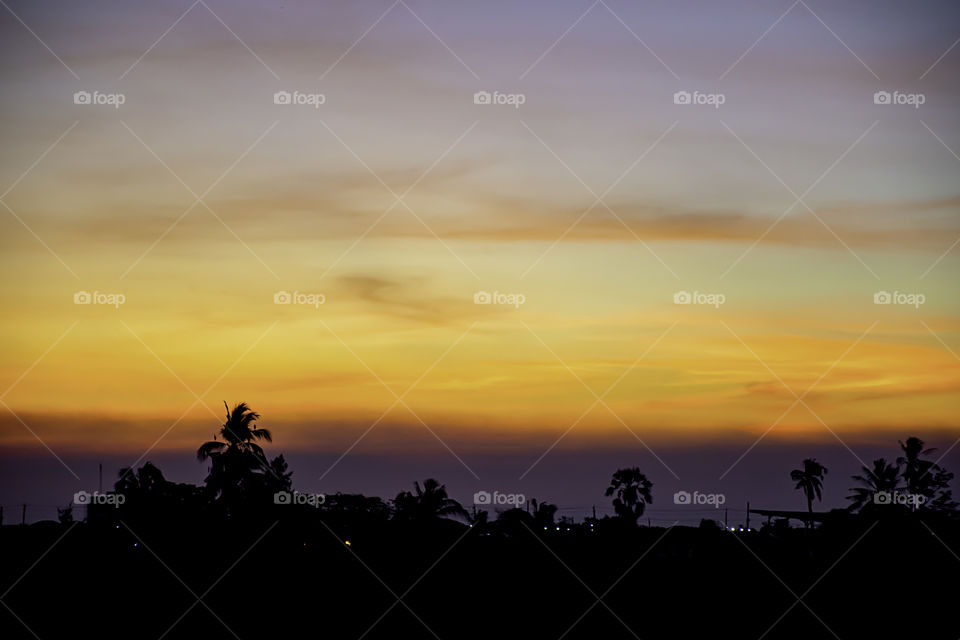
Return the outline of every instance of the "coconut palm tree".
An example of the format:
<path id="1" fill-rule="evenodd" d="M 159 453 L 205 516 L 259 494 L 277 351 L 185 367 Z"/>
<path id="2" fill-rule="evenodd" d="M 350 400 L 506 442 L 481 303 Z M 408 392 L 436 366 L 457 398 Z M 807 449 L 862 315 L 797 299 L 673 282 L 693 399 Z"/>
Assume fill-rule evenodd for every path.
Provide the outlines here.
<path id="1" fill-rule="evenodd" d="M 879 458 L 873 461 L 873 467 L 862 467 L 863 475 L 856 475 L 851 477 L 862 486 L 851 488 L 852 494 L 846 498 L 852 502 L 848 509 L 855 511 L 859 510 L 874 504 L 876 495 L 880 493 L 891 493 L 900 488 L 900 468 L 898 464 L 888 464 L 884 458 Z"/>
<path id="2" fill-rule="evenodd" d="M 226 420 L 219 432 L 220 439 L 215 435 L 214 440 L 203 443 L 197 451 L 197 456 L 200 461 L 211 459 L 212 463 L 209 474 L 205 481 L 213 495 L 220 498 L 237 499 L 244 491 L 258 489 L 263 483 L 253 481 L 262 479 L 263 473 L 275 475 L 275 471 L 268 463 L 263 450 L 256 441 L 272 442 L 272 435 L 268 429 L 255 427 L 255 422 L 260 418 L 259 414 L 252 410 L 243 402 L 236 405 L 231 411 L 224 401 L 227 411 Z"/>
<path id="3" fill-rule="evenodd" d="M 652 497 L 651 490 L 652 484 L 638 468 L 629 468 L 619 469 L 613 474 L 610 485 L 605 492 L 606 496 L 616 495 L 612 502 L 617 515 L 634 525 L 639 517 L 643 514 L 646 504 L 652 503 Z"/>
<path id="4" fill-rule="evenodd" d="M 812 502 L 814 498 L 822 501 L 822 487 L 823 477 L 828 471 L 826 467 L 819 463 L 815 459 L 812 458 L 803 460 L 803 468 L 794 470 L 790 472 L 791 479 L 797 483 L 795 488 L 802 490 L 807 500 L 808 512 L 812 515 Z M 807 524 L 808 528 L 812 526 L 812 519 L 808 519 Z"/>
<path id="5" fill-rule="evenodd" d="M 231 412 L 228 405 L 224 402 L 227 412 L 227 418 L 219 432 L 223 440 L 218 442 L 216 434 L 213 441 L 209 441 L 200 446 L 196 455 L 201 462 L 219 453 L 224 453 L 229 450 L 246 453 L 251 453 L 265 461 L 263 449 L 254 441 L 261 440 L 272 443 L 272 436 L 269 430 L 264 428 L 255 428 L 254 423 L 260 418 L 259 414 L 250 409 L 245 402 L 238 403 Z"/>
<path id="6" fill-rule="evenodd" d="M 394 500 L 395 519 L 422 522 L 451 517 L 460 517 L 466 520 L 469 519 L 469 514 L 459 502 L 448 497 L 445 487 L 433 478 L 427 478 L 422 485 L 418 481 L 414 483 L 414 493 L 404 491 L 399 493 Z"/>

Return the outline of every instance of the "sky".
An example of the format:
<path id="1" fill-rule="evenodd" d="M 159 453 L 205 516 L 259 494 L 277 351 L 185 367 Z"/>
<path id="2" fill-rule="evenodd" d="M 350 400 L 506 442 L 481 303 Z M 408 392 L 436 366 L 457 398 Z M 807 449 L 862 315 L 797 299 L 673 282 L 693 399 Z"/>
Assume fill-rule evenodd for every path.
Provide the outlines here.
<path id="1" fill-rule="evenodd" d="M 560 504 L 587 504 L 617 466 L 641 466 L 668 493 L 698 488 L 795 507 L 788 471 L 809 455 L 834 460 L 838 483 L 878 455 L 896 456 L 896 440 L 918 434 L 960 468 L 958 299 L 960 131 L 960 13 L 950 2 L 523 2 L 104 2 L 4 1 L 0 7 L 0 266 L 4 312 L 0 318 L 0 456 L 6 468 L 0 503 L 49 502 L 96 485 L 95 467 L 164 460 L 173 479 L 199 482 L 205 473 L 191 453 L 219 428 L 226 402 L 246 401 L 259 411 L 304 487 L 391 495 L 417 478 L 439 474 L 464 499 L 476 490 L 534 490 Z M 830 504 L 843 505 L 844 481 Z"/>

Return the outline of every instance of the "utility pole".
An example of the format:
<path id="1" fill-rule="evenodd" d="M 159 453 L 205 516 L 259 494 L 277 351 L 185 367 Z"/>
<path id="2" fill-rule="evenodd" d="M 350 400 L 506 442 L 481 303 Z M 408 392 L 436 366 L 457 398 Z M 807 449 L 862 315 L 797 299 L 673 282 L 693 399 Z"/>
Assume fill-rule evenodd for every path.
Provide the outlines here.
<path id="1" fill-rule="evenodd" d="M 102 494 L 103 490 L 102 475 L 102 461 L 99 465 L 99 487 L 98 492 Z"/>
<path id="2" fill-rule="evenodd" d="M 750 525 L 750 504 L 748 500 L 747 502 L 746 519 L 746 530 L 749 531 Z"/>
<path id="3" fill-rule="evenodd" d="M 26 513 L 27 509 L 27 505 L 24 503 L 22 506 L 22 519 L 21 524 L 25 526 Z"/>
<path id="4" fill-rule="evenodd" d="M 730 528 L 728 526 L 728 510 L 726 507 L 724 510 L 724 528 L 726 529 Z"/>
<path id="5" fill-rule="evenodd" d="M 594 504 L 592 507 L 593 518 L 595 521 L 597 517 L 596 514 L 596 508 Z"/>

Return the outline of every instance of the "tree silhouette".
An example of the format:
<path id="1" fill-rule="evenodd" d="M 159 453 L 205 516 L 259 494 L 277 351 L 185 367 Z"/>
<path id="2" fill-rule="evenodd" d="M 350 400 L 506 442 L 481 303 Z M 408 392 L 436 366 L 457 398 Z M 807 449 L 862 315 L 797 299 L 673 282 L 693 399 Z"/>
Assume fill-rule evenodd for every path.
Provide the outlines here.
<path id="1" fill-rule="evenodd" d="M 855 511 L 867 508 L 872 509 L 875 500 L 874 496 L 881 492 L 893 492 L 900 488 L 900 469 L 898 464 L 888 464 L 884 458 L 879 458 L 873 461 L 873 467 L 862 467 L 863 475 L 855 475 L 851 477 L 862 486 L 851 488 L 852 494 L 846 498 L 852 501 L 849 509 Z"/>
<path id="2" fill-rule="evenodd" d="M 538 502 L 534 497 L 530 502 L 534 524 L 538 527 L 546 528 L 554 526 L 555 522 L 555 515 L 558 509 L 556 505 L 545 502 Z"/>
<path id="3" fill-rule="evenodd" d="M 221 440 L 214 436 L 214 440 L 203 443 L 197 451 L 197 457 L 200 461 L 211 460 L 210 472 L 205 481 L 208 489 L 214 497 L 227 504 L 236 504 L 245 496 L 266 496 L 271 489 L 278 490 L 288 488 L 290 482 L 282 456 L 269 464 L 262 449 L 256 441 L 272 442 L 272 435 L 268 429 L 255 427 L 255 422 L 261 417 L 244 402 L 238 403 L 231 411 L 225 401 L 227 412 L 226 420 L 219 432 Z"/>
<path id="4" fill-rule="evenodd" d="M 422 487 L 418 480 L 414 485 L 414 493 L 403 491 L 399 493 L 394 500 L 395 518 L 402 521 L 424 522 L 433 521 L 453 516 L 469 520 L 469 514 L 459 502 L 448 497 L 445 487 L 433 478 L 429 478 L 424 481 Z"/>
<path id="5" fill-rule="evenodd" d="M 799 489 L 803 491 L 807 501 L 808 513 L 812 514 L 812 502 L 814 497 L 818 500 L 822 500 L 822 488 L 823 476 L 829 471 L 822 465 L 812 458 L 803 460 L 803 469 L 796 469 L 790 472 L 791 479 L 797 483 L 794 489 Z M 812 519 L 807 519 L 807 528 L 812 527 Z"/>
<path id="6" fill-rule="evenodd" d="M 613 474 L 610 485 L 605 492 L 605 496 L 617 495 L 612 501 L 616 514 L 620 517 L 634 525 L 639 517 L 643 514 L 646 504 L 653 502 L 651 491 L 652 484 L 638 467 L 619 469 Z"/>
<path id="7" fill-rule="evenodd" d="M 255 455 L 266 462 L 262 448 L 256 444 L 254 440 L 264 440 L 272 443 L 272 435 L 268 429 L 260 428 L 254 428 L 254 423 L 260 418 L 259 414 L 250 409 L 245 402 L 238 403 L 231 412 L 228 405 L 224 402 L 227 412 L 227 419 L 219 431 L 223 441 L 218 441 L 215 434 L 213 441 L 206 442 L 197 450 L 197 456 L 200 461 L 204 461 L 218 454 L 222 454 L 232 450 Z"/>
<path id="8" fill-rule="evenodd" d="M 911 511 L 925 506 L 934 510 L 947 510 L 955 508 L 956 504 L 952 499 L 952 493 L 949 487 L 954 475 L 932 461 L 922 459 L 921 456 L 931 455 L 937 450 L 933 448 L 924 449 L 924 442 L 916 437 L 910 437 L 904 442 L 899 442 L 903 455 L 897 458 L 897 462 L 903 469 L 902 476 L 908 492 L 916 496 L 922 495 L 926 500 L 923 505 L 918 505 L 915 501 L 911 501 Z"/>

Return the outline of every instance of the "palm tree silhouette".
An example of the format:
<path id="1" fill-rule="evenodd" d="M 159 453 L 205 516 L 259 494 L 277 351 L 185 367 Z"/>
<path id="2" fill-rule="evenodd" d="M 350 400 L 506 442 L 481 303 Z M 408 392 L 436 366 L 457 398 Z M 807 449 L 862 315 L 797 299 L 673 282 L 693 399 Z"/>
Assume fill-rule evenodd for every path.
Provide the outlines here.
<path id="1" fill-rule="evenodd" d="M 638 468 L 629 468 L 619 469 L 613 474 L 610 485 L 605 492 L 605 496 L 617 495 L 612 502 L 617 515 L 634 525 L 639 517 L 643 514 L 646 504 L 652 503 L 652 497 L 651 490 L 652 484 Z"/>
<path id="2" fill-rule="evenodd" d="M 822 501 L 822 485 L 823 477 L 828 471 L 825 467 L 814 459 L 810 458 L 803 461 L 803 468 L 794 470 L 790 472 L 791 479 L 797 483 L 795 488 L 802 490 L 807 499 L 808 513 L 812 514 L 812 502 L 814 498 Z M 812 519 L 807 519 L 807 528 L 812 527 Z"/>
<path id="3" fill-rule="evenodd" d="M 206 442 L 200 446 L 196 455 L 201 462 L 218 454 L 222 454 L 231 450 L 246 453 L 252 453 L 265 462 L 265 457 L 262 448 L 253 441 L 258 440 L 264 440 L 272 443 L 272 436 L 269 430 L 264 428 L 253 428 L 254 423 L 260 418 L 259 414 L 250 409 L 245 402 L 238 403 L 231 412 L 228 405 L 224 402 L 227 412 L 227 419 L 219 431 L 223 441 L 218 441 L 215 434 L 213 441 Z"/>
<path id="4" fill-rule="evenodd" d="M 469 514 L 459 502 L 448 497 L 445 487 L 433 478 L 429 478 L 424 481 L 422 487 L 418 480 L 414 485 L 415 493 L 404 491 L 399 493 L 394 501 L 397 518 L 401 520 L 417 521 L 422 522 L 456 516 L 465 519 L 469 519 Z"/>
<path id="5" fill-rule="evenodd" d="M 907 491 L 915 496 L 922 496 L 926 499 L 923 505 L 918 505 L 916 500 L 910 501 L 911 510 L 915 510 L 922 506 L 936 510 L 944 509 L 951 510 L 956 506 L 952 499 L 950 484 L 953 479 L 953 474 L 934 462 L 920 458 L 932 454 L 937 450 L 933 448 L 924 449 L 924 442 L 916 437 L 909 437 L 906 442 L 900 441 L 899 444 L 904 455 L 897 458 L 897 463 L 903 467 L 902 475 Z"/>
<path id="6" fill-rule="evenodd" d="M 223 440 L 218 440 L 216 434 L 213 441 L 204 442 L 198 449 L 197 457 L 200 461 L 213 460 L 210 472 L 205 482 L 213 494 L 230 502 L 238 498 L 244 491 L 253 489 L 254 482 L 256 474 L 253 470 L 258 466 L 266 473 L 276 476 L 276 471 L 269 465 L 263 450 L 255 441 L 260 440 L 272 443 L 272 435 L 268 429 L 255 427 L 255 422 L 261 417 L 242 401 L 231 410 L 225 401 L 227 412 L 226 420 L 218 433 Z"/>
<path id="7" fill-rule="evenodd" d="M 846 498 L 851 501 L 850 510 L 859 510 L 874 504 L 877 494 L 894 492 L 900 487 L 900 468 L 898 464 L 888 464 L 884 458 L 879 458 L 873 461 L 873 467 L 862 467 L 863 475 L 856 475 L 851 478 L 863 486 L 851 488 L 852 494 Z"/>

